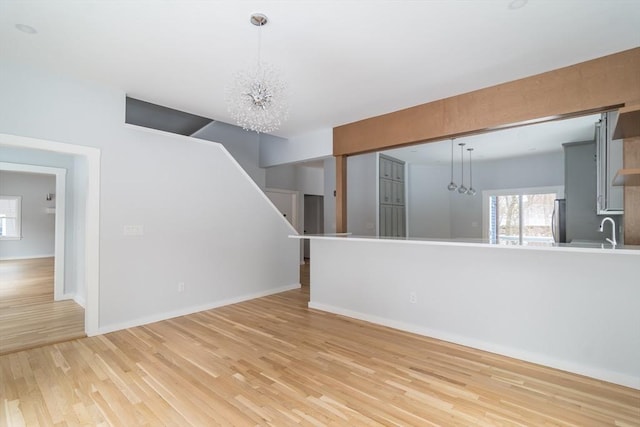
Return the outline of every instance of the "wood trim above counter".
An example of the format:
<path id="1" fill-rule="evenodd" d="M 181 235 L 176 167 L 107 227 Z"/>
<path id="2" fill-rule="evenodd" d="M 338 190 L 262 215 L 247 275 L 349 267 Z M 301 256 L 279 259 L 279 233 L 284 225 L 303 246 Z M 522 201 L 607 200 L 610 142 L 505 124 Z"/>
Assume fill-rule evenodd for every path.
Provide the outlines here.
<path id="1" fill-rule="evenodd" d="M 435 101 L 337 127 L 333 131 L 333 155 L 351 155 L 476 133 L 526 121 L 600 111 L 605 107 L 636 102 L 640 97 L 640 47 L 611 55 L 506 83 Z"/>

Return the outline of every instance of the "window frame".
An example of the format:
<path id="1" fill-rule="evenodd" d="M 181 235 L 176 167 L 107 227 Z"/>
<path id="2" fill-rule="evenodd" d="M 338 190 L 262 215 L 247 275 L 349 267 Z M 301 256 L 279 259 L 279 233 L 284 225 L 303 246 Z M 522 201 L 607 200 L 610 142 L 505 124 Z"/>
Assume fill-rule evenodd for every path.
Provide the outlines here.
<path id="1" fill-rule="evenodd" d="M 564 186 L 545 186 L 541 187 L 527 187 L 507 189 L 482 190 L 482 202 L 483 210 L 482 215 L 483 239 L 489 242 L 490 236 L 489 237 L 490 206 L 490 197 L 495 196 L 518 195 L 521 201 L 522 195 L 537 194 L 541 194 L 556 193 L 556 199 L 562 199 L 565 197 L 564 192 Z M 520 233 L 519 244 L 522 245 L 522 232 L 523 210 L 519 208 L 520 221 L 519 219 Z"/>
<path id="2" fill-rule="evenodd" d="M 15 219 L 16 221 L 16 225 L 17 235 L 8 236 L 0 235 L 0 240 L 22 240 L 22 196 L 0 195 L 0 200 L 10 200 L 17 201 L 16 206 L 16 215 Z M 15 217 L 0 217 L 0 221 L 3 221 L 3 219 L 13 218 Z"/>

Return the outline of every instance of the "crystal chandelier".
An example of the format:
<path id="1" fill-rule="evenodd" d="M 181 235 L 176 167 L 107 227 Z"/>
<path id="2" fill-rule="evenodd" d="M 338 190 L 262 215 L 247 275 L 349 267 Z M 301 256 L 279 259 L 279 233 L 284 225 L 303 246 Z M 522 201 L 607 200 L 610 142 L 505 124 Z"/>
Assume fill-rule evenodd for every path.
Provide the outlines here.
<path id="1" fill-rule="evenodd" d="M 228 110 L 238 125 L 247 130 L 251 130 L 261 134 L 277 130 L 288 117 L 287 86 L 276 69 L 270 65 L 262 62 L 260 56 L 261 39 L 259 29 L 258 56 L 256 65 L 249 69 L 236 72 L 234 80 L 228 88 L 226 94 Z M 260 28 L 268 23 L 266 15 L 256 13 L 251 16 L 250 22 Z"/>

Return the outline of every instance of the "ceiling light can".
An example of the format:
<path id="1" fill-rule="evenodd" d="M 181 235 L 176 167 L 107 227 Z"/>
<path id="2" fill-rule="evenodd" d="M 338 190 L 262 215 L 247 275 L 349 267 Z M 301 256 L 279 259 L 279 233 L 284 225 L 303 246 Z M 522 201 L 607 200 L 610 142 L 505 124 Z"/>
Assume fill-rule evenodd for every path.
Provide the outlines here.
<path id="1" fill-rule="evenodd" d="M 525 6 L 528 2 L 528 0 L 513 0 L 509 3 L 508 7 L 510 10 L 514 10 L 519 9 Z"/>
<path id="2" fill-rule="evenodd" d="M 15 28 L 20 31 L 27 34 L 35 34 L 38 32 L 37 31 L 34 27 L 24 24 L 20 24 L 20 23 L 15 25 Z"/>

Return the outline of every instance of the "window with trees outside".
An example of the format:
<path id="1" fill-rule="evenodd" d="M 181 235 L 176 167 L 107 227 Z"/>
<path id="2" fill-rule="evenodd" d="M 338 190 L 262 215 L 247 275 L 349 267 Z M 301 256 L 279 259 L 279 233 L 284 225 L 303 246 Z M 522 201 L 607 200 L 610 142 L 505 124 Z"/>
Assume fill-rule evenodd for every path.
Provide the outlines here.
<path id="1" fill-rule="evenodd" d="M 563 196 L 564 190 L 560 187 L 545 187 L 543 188 L 529 188 L 505 190 L 489 190 L 483 192 L 484 235 L 491 243 L 509 245 L 546 245 L 553 243 L 552 224 L 552 218 L 554 206 L 554 200 Z"/>
<path id="2" fill-rule="evenodd" d="M 8 196 L 0 195 L 0 239 L 5 240 L 17 240 L 21 238 L 21 203 L 22 199 L 21 196 Z"/>

